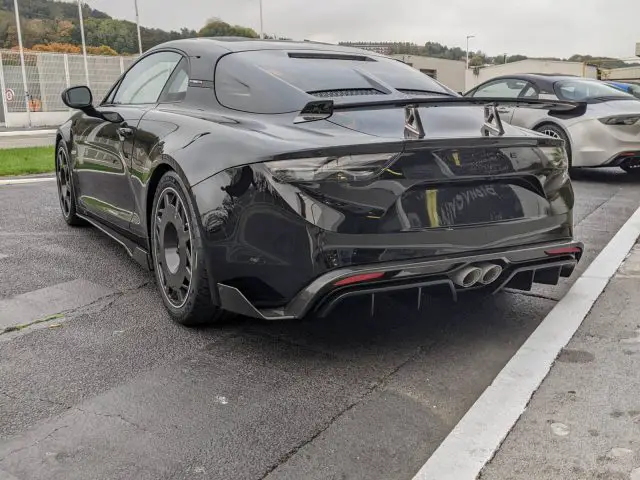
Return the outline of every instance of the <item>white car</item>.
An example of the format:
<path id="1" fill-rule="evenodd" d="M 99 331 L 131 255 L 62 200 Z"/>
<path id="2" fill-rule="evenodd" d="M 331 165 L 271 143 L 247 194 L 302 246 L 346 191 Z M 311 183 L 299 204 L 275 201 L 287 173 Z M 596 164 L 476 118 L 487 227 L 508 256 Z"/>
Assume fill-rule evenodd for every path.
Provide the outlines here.
<path id="1" fill-rule="evenodd" d="M 498 111 L 502 120 L 515 126 L 527 128 L 565 141 L 571 167 L 619 167 L 628 172 L 640 172 L 640 100 L 600 81 L 572 76 L 529 74 L 496 77 L 467 92 L 464 96 L 477 97 L 553 100 L 563 100 L 587 103 L 587 110 L 585 115 L 573 118 L 563 118 L 561 114 L 550 114 L 546 111 L 527 108 L 499 107 Z"/>

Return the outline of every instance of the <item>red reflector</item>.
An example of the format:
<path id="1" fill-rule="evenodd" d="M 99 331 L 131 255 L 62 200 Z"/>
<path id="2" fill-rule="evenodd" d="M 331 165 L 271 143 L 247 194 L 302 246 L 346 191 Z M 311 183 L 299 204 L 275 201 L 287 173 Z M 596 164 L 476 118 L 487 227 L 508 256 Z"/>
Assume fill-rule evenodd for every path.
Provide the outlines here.
<path id="1" fill-rule="evenodd" d="M 357 283 L 363 282 L 380 278 L 385 274 L 381 272 L 376 273 L 371 273 L 361 274 L 350 277 L 345 278 L 335 283 L 334 286 L 344 286 L 352 284 Z"/>
<path id="2" fill-rule="evenodd" d="M 548 250 L 545 253 L 548 255 L 564 255 L 569 254 L 580 253 L 583 251 L 578 247 L 561 247 L 563 248 L 559 248 Z"/>

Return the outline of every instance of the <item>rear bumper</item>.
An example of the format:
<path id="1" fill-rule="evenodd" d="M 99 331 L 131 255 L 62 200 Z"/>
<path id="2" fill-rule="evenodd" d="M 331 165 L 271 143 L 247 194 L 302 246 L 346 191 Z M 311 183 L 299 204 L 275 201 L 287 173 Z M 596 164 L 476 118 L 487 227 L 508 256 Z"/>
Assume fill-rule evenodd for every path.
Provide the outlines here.
<path id="1" fill-rule="evenodd" d="M 505 288 L 529 290 L 533 283 L 557 284 L 560 277 L 570 277 L 582 255 L 583 245 L 578 242 L 555 242 L 545 244 L 492 251 L 488 250 L 423 261 L 402 261 L 350 267 L 333 270 L 318 277 L 302 290 L 284 307 L 274 308 L 257 308 L 237 288 L 218 282 L 219 303 L 223 309 L 246 316 L 266 320 L 276 320 L 299 319 L 313 313 L 321 317 L 325 316 L 346 298 L 364 295 L 370 296 L 374 305 L 375 295 L 406 290 L 416 290 L 418 306 L 423 294 L 432 288 L 441 287 L 456 300 L 458 292 L 470 290 L 475 288 L 462 288 L 455 285 L 451 277 L 455 272 L 468 266 L 482 262 L 490 262 L 502 265 L 503 271 L 499 278 L 486 288 L 494 294 Z M 342 287 L 334 284 L 350 277 L 369 273 L 385 273 L 379 280 L 364 282 Z"/>

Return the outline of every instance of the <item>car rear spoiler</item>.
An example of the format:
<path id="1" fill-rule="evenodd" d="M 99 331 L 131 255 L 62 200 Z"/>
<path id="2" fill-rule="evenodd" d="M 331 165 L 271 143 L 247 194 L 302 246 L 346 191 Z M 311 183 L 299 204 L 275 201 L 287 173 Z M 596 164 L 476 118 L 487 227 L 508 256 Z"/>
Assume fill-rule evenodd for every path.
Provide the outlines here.
<path id="1" fill-rule="evenodd" d="M 337 111 L 355 111 L 400 108 L 405 108 L 405 137 L 410 138 L 423 138 L 425 134 L 418 108 L 427 107 L 483 106 L 485 115 L 484 135 L 504 135 L 504 129 L 499 114 L 498 107 L 511 107 L 540 109 L 549 111 L 549 115 L 561 118 L 574 118 L 586 114 L 587 104 L 583 102 L 553 101 L 526 99 L 453 97 L 426 97 L 424 98 L 405 98 L 364 102 L 342 103 L 335 104 L 333 100 L 321 100 L 308 102 L 297 116 L 293 123 L 303 123 L 328 119 Z"/>

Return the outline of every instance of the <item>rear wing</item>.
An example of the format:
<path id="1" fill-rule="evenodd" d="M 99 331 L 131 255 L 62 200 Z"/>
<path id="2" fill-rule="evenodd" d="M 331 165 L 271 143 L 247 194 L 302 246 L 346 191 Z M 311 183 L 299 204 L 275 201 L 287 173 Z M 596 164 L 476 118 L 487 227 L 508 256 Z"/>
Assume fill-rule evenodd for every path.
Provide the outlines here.
<path id="1" fill-rule="evenodd" d="M 341 103 L 336 104 L 333 100 L 310 101 L 300 112 L 294 122 L 302 123 L 328 119 L 337 111 L 356 111 L 401 108 L 405 108 L 405 138 L 424 138 L 425 134 L 418 108 L 427 107 L 484 106 L 485 125 L 481 128 L 484 136 L 505 134 L 498 107 L 506 107 L 529 108 L 548 110 L 550 115 L 561 118 L 574 118 L 586 114 L 587 104 L 583 102 L 553 101 L 526 99 L 451 97 L 426 97 L 424 98 L 406 98 L 365 102 Z"/>

